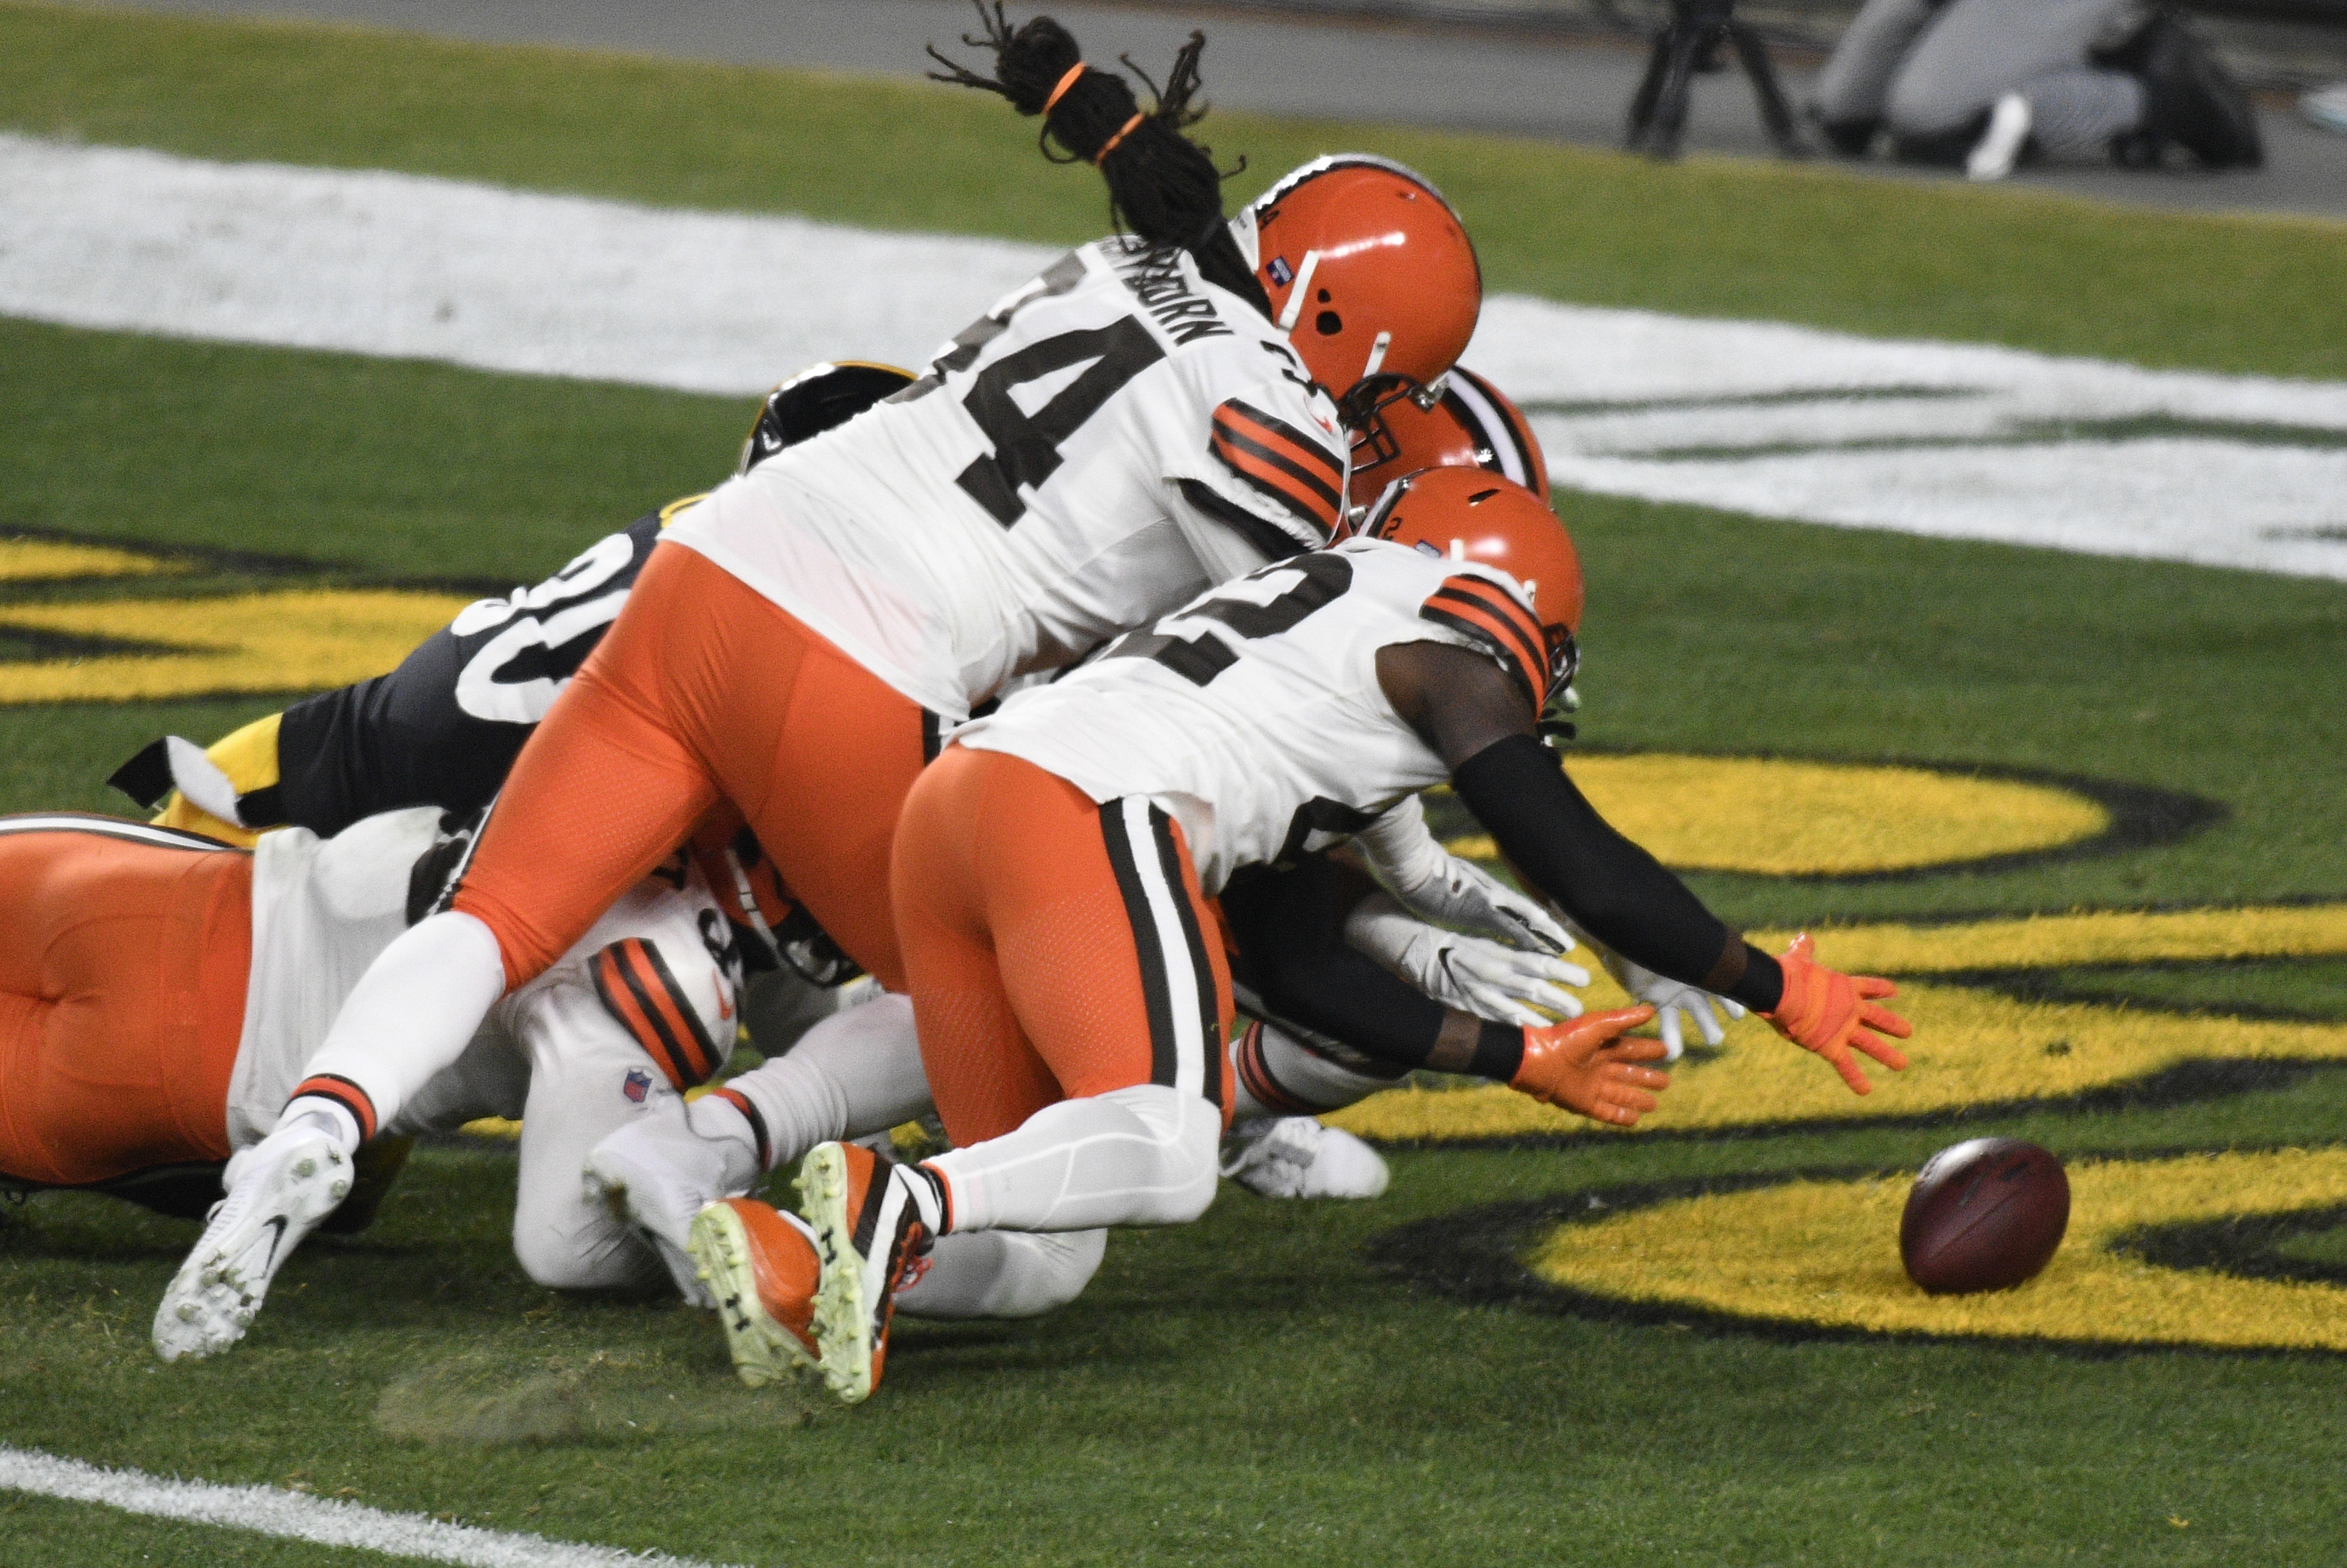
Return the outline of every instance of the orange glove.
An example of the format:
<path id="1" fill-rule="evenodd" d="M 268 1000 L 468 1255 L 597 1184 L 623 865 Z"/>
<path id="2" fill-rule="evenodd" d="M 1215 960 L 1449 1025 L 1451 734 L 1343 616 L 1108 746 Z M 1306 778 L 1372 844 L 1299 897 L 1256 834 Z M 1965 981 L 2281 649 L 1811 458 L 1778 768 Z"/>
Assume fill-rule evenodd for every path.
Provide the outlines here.
<path id="1" fill-rule="evenodd" d="M 1635 1063 L 1665 1059 L 1668 1048 L 1659 1040 L 1618 1040 L 1627 1030 L 1652 1019 L 1655 1009 L 1642 1006 L 1594 1013 L 1543 1028 L 1524 1030 L 1522 1061 L 1509 1086 L 1543 1103 L 1562 1106 L 1592 1119 L 1629 1127 L 1658 1103 L 1651 1092 L 1667 1088 L 1667 1074 Z"/>
<path id="2" fill-rule="evenodd" d="M 1907 1067 L 1907 1058 L 1872 1030 L 1902 1040 L 1911 1037 L 1912 1027 L 1905 1019 L 1874 1003 L 1896 995 L 1895 986 L 1886 979 L 1847 975 L 1815 962 L 1813 939 L 1803 932 L 1778 958 L 1785 980 L 1778 1009 L 1763 1015 L 1780 1035 L 1828 1060 L 1856 1094 L 1870 1093 L 1871 1085 L 1852 1058 L 1852 1048 L 1896 1071 Z"/>

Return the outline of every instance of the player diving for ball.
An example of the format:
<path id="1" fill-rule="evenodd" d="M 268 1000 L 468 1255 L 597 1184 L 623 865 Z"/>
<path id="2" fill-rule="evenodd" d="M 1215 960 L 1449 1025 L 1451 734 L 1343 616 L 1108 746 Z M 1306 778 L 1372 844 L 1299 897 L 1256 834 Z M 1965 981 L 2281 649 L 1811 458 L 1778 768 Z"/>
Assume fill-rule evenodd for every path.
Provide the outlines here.
<path id="1" fill-rule="evenodd" d="M 330 1151 L 346 1156 L 456 1056 L 501 995 L 528 983 L 722 803 L 736 807 L 791 892 L 855 961 L 887 987 L 905 985 L 888 868 L 898 812 L 940 736 L 1020 674 L 1059 667 L 1213 584 L 1327 541 L 1339 521 L 1349 445 L 1341 429 L 1374 425 L 1383 404 L 1423 389 L 1450 366 L 1473 330 L 1481 278 L 1458 217 L 1424 179 L 1376 159 L 1324 159 L 1294 172 L 1228 225 L 1212 159 L 1179 133 L 1196 82 L 1194 37 L 1153 112 L 1141 113 L 1122 77 L 1082 65 L 1066 32 L 1041 19 L 991 32 L 1000 91 L 1065 148 L 1098 165 L 1133 234 L 1081 247 L 972 323 L 906 392 L 730 481 L 671 520 L 605 637 L 528 741 L 446 905 L 395 940 L 359 982 L 272 1132 L 229 1172 L 230 1198 L 164 1295 L 156 1332 L 199 1354 L 233 1344 L 274 1269 L 334 1203 L 314 1174 Z"/>
<path id="2" fill-rule="evenodd" d="M 803 1164 L 798 1185 L 821 1268 L 809 1318 L 824 1379 L 845 1400 L 866 1398 L 881 1375 L 896 1291 L 938 1237 L 992 1231 L 1071 1232 L 1194 1220 L 1214 1194 L 1216 1145 L 1232 1101 L 1223 1047 L 1232 1013 L 1231 983 L 1206 901 L 1246 865 L 1273 865 L 1366 827 L 1419 790 L 1448 779 L 1522 876 L 1612 949 L 1662 975 L 1742 1002 L 1866 1091 L 1856 1052 L 1900 1069 L 1907 1022 L 1880 1005 L 1891 985 L 1819 966 L 1805 936 L 1778 958 L 1757 951 L 1590 807 L 1536 735 L 1537 717 L 1573 676 L 1583 590 L 1570 538 L 1538 498 L 1507 482 L 1454 467 L 1397 483 L 1354 538 L 1214 589 L 1055 683 L 1023 693 L 962 732 L 915 786 L 899 825 L 891 876 L 920 1051 L 938 1112 L 957 1147 L 914 1166 L 846 1143 L 818 1145 Z M 1614 1069 L 1624 1088 L 1652 1084 L 1636 1061 L 1659 1044 L 1610 1040 L 1647 1009 L 1583 1018 L 1561 1077 Z"/>
<path id="3" fill-rule="evenodd" d="M 218 1193 L 219 1163 L 261 1141 L 359 975 L 409 923 L 463 842 L 436 833 L 437 811 L 422 807 L 368 817 L 330 840 L 296 827 L 267 835 L 250 853 L 194 834 L 77 813 L 0 816 L 0 890 L 11 915 L 0 927 L 0 1182 L 15 1188 L 88 1187 L 193 1216 Z M 673 1095 L 717 1072 L 732 1048 L 739 976 L 728 927 L 698 870 L 682 856 L 623 896 L 569 953 L 492 1009 L 457 1060 L 409 1099 L 364 1161 L 326 1153 L 318 1177 L 330 1194 L 365 1187 L 346 1228 L 363 1226 L 405 1148 L 405 1135 L 490 1116 L 522 1117 L 514 1252 L 534 1281 L 564 1288 L 637 1286 L 662 1279 L 661 1262 L 578 1179 L 584 1153 L 652 1098 Z M 186 1343 L 166 1335 L 158 1345 L 168 1358 Z"/>

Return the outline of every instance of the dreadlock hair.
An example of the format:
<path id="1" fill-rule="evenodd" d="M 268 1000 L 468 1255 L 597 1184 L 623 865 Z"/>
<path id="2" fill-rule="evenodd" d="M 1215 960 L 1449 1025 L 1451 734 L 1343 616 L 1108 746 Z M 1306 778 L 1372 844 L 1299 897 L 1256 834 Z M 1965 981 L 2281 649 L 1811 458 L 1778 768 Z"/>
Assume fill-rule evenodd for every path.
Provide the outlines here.
<path id="1" fill-rule="evenodd" d="M 1085 65 L 1075 39 L 1052 17 L 1038 15 L 1014 29 L 1003 15 L 1003 0 L 974 0 L 983 32 L 962 37 L 969 46 L 993 51 L 996 76 L 981 77 L 928 46 L 928 54 L 948 69 L 930 78 L 997 93 L 1025 117 L 1043 117 L 1037 143 L 1046 158 L 1055 162 L 1091 161 L 1099 168 L 1108 186 L 1112 220 L 1150 246 L 1178 246 L 1192 252 L 1204 277 L 1245 300 L 1268 318 L 1268 298 L 1242 255 L 1225 221 L 1220 187 L 1223 178 L 1207 149 L 1182 134 L 1206 112 L 1189 106 L 1199 87 L 1198 61 L 1206 39 L 1195 30 L 1177 55 L 1163 91 L 1127 55 L 1121 61 L 1152 88 L 1154 107 L 1144 114 L 1122 75 Z M 1064 157 L 1052 152 L 1052 141 L 1066 150 Z"/>

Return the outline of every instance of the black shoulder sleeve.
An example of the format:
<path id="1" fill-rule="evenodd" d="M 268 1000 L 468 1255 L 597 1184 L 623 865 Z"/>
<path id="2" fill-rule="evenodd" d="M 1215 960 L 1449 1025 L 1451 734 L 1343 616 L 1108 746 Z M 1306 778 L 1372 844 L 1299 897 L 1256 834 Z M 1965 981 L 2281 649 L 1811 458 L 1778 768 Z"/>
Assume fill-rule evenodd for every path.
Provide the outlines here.
<path id="1" fill-rule="evenodd" d="M 658 539 L 661 521 L 656 512 L 598 543 L 546 582 L 437 630 L 389 673 L 302 701 L 285 710 L 278 739 L 282 815 L 284 820 L 328 835 L 367 815 L 424 804 L 466 813 L 496 794 L 519 750 L 558 692 L 600 642 Z"/>
<path id="2" fill-rule="evenodd" d="M 1604 821 L 1566 775 L 1554 753 L 1530 735 L 1512 735 L 1486 747 L 1453 772 L 1453 787 L 1520 874 L 1602 943 L 1635 962 L 1676 979 L 1732 996 L 1758 1012 L 1774 1009 L 1781 996 L 1781 974 L 1774 959 L 1754 948 L 1708 911 L 1685 884 Z"/>

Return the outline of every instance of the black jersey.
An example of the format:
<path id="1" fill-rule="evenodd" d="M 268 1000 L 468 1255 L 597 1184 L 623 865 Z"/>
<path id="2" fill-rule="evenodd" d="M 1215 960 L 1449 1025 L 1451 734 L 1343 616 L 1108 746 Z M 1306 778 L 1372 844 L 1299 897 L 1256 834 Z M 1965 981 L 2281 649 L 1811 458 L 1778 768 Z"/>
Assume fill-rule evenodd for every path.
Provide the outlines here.
<path id="1" fill-rule="evenodd" d="M 278 740 L 279 779 L 276 823 L 254 821 L 249 799 L 240 799 L 240 815 L 251 828 L 289 823 L 325 835 L 374 813 L 425 804 L 467 813 L 493 798 L 528 736 L 615 620 L 660 536 L 662 514 L 655 512 L 601 539 L 540 585 L 475 602 L 412 651 L 392 672 L 294 702 L 283 712 Z"/>
<path id="2" fill-rule="evenodd" d="M 388 673 L 297 702 L 276 717 L 205 749 L 167 737 L 149 745 L 118 770 L 108 782 L 149 809 L 179 791 L 163 820 L 250 845 L 253 832 L 291 825 L 327 836 L 374 813 L 426 804 L 467 815 L 492 799 L 532 730 L 615 620 L 665 526 L 698 496 L 671 503 L 594 543 L 544 583 L 472 603 Z M 782 384 L 767 395 L 738 464 L 739 472 L 846 421 L 913 380 L 904 370 L 861 362 L 819 364 Z M 259 743 L 237 744 L 250 732 Z"/>

